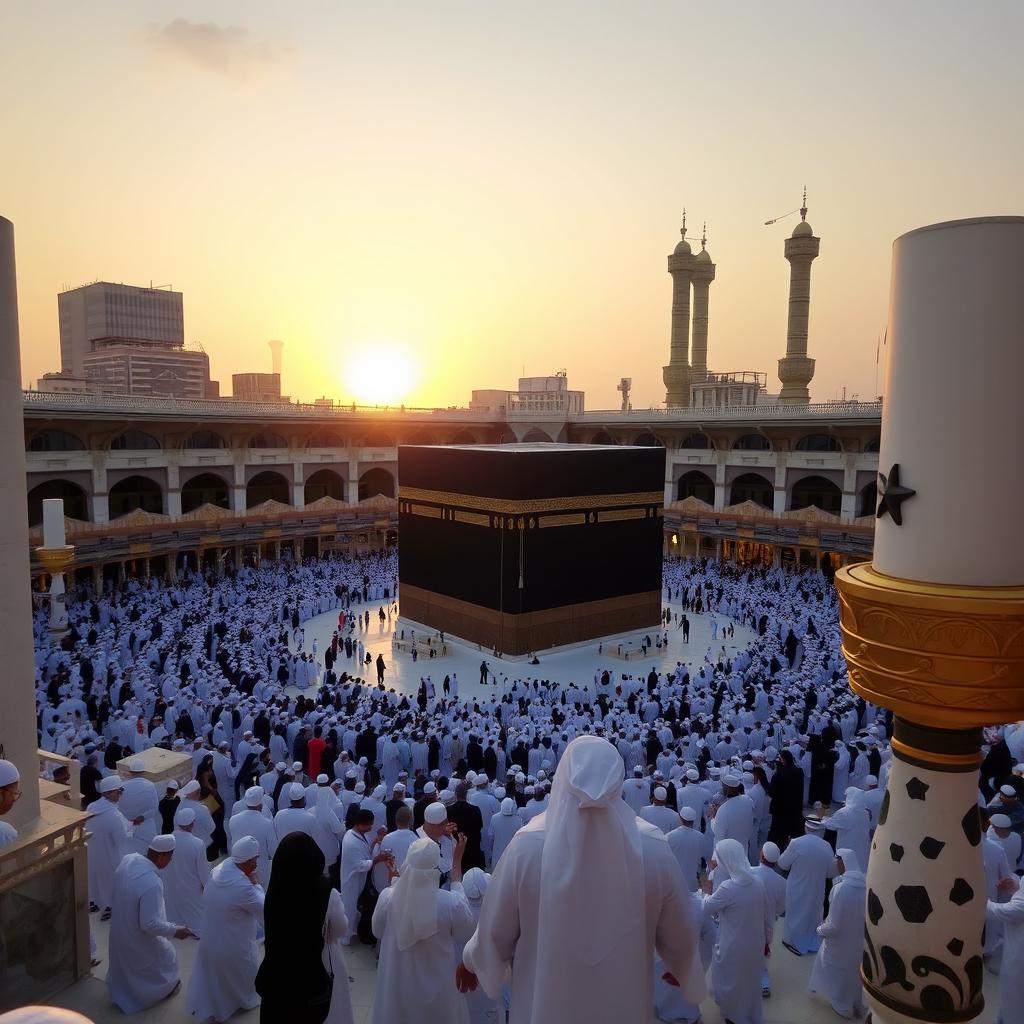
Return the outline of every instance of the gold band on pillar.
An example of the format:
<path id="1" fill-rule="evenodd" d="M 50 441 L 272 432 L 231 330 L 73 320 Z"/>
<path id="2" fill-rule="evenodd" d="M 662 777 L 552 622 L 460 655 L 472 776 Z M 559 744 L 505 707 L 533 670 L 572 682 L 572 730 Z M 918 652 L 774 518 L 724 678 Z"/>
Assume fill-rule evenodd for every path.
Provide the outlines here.
<path id="1" fill-rule="evenodd" d="M 964 729 L 1024 718 L 1024 587 L 988 588 L 932 584 L 889 577 L 876 571 L 868 562 L 838 569 L 835 579 L 840 595 L 840 619 L 851 688 L 872 703 L 885 707 L 908 720 L 939 729 Z"/>

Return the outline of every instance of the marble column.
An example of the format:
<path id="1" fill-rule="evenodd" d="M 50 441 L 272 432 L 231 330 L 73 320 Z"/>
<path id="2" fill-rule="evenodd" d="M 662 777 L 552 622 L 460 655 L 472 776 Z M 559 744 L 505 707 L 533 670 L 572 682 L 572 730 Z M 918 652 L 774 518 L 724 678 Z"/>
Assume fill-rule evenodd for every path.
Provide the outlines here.
<path id="1" fill-rule="evenodd" d="M 893 762 L 868 865 L 867 915 L 862 975 L 874 1024 L 968 1021 L 981 1014 L 986 897 L 977 796 L 983 727 L 1024 718 L 1024 555 L 1016 537 L 1024 478 L 1006 468 L 1016 464 L 1024 414 L 1016 389 L 1024 371 L 1020 282 L 1024 269 L 1024 218 L 990 218 L 933 225 L 902 236 L 894 243 L 884 412 L 879 467 L 879 504 L 873 561 L 838 570 L 844 650 L 852 689 L 876 705 L 894 710 Z M 986 459 L 976 458 L 976 437 L 986 438 Z M 948 466 L 959 466 L 955 487 L 949 484 Z"/>
<path id="2" fill-rule="evenodd" d="M 21 775 L 22 795 L 6 819 L 18 829 L 39 817 L 38 767 L 31 609 L 31 583 L 29 558 L 25 452 L 19 330 L 13 223 L 0 216 L 0 460 L 0 523 L 0 577 L 5 581 L 0 591 L 0 624 L 4 653 L 3 714 L 0 718 L 0 740 L 6 758 L 16 764 Z"/>

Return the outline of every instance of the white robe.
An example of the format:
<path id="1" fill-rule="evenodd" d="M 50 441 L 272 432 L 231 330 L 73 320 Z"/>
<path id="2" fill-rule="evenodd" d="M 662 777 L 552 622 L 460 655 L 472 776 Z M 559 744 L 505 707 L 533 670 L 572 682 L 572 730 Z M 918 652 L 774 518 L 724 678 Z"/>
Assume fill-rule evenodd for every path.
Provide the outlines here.
<path id="1" fill-rule="evenodd" d="M 246 809 L 233 816 L 227 823 L 227 833 L 229 841 L 229 849 L 239 839 L 247 836 L 255 839 L 259 845 L 257 873 L 264 888 L 269 882 L 272 859 L 277 848 L 278 840 L 274 821 L 267 819 L 260 810 Z"/>
<path id="2" fill-rule="evenodd" d="M 645 969 L 640 977 L 623 978 L 620 964 L 633 959 L 630 944 L 640 940 L 646 944 L 645 965 L 653 963 L 656 949 L 669 970 L 686 985 L 683 995 L 703 998 L 703 980 L 695 976 L 696 927 L 685 885 L 664 835 L 638 818 L 643 862 L 646 924 L 643 936 L 634 932 L 618 937 L 604 961 L 584 967 L 569 960 L 556 964 L 539 964 L 537 954 L 541 916 L 540 879 L 545 830 L 544 818 L 516 834 L 494 871 L 481 912 L 480 924 L 464 950 L 464 961 L 492 999 L 499 995 L 511 967 L 511 1024 L 562 1024 L 569 1020 L 630 1022 L 647 1020 L 653 998 L 651 970 Z M 585 930 L 586 919 L 573 924 Z"/>
<path id="3" fill-rule="evenodd" d="M 825 828 L 836 831 L 836 849 L 848 848 L 857 855 L 858 863 L 866 868 L 869 862 L 870 848 L 870 813 L 863 806 L 857 807 L 844 805 L 832 815 L 824 819 Z"/>
<path id="4" fill-rule="evenodd" d="M 136 1013 L 154 1005 L 166 997 L 178 983 L 179 973 L 176 951 L 170 941 L 179 925 L 167 920 L 159 871 L 147 857 L 132 852 L 123 859 L 114 876 L 112 888 L 112 915 L 109 940 L 107 983 L 110 997 L 124 1013 Z"/>
<path id="5" fill-rule="evenodd" d="M 131 850 L 145 855 L 150 841 L 160 830 L 159 799 L 156 787 L 151 781 L 140 776 L 134 776 L 124 780 L 124 790 L 117 807 L 130 823 L 140 816 L 144 818 L 143 822 L 135 826 L 128 844 Z"/>
<path id="6" fill-rule="evenodd" d="M 1017 891 L 1008 903 L 997 903 L 990 900 L 987 905 L 987 915 L 989 923 L 998 922 L 1003 930 L 1002 964 L 999 979 L 999 993 L 1000 1019 L 1003 1024 L 1024 1024 L 1024 888 Z"/>
<path id="7" fill-rule="evenodd" d="M 372 867 L 372 843 L 368 834 L 364 835 L 354 828 L 347 831 L 342 841 L 340 876 L 340 891 L 348 926 L 348 932 L 343 941 L 345 945 L 350 944 L 357 931 L 359 916 L 357 904 L 368 874 Z"/>
<path id="8" fill-rule="evenodd" d="M 130 850 L 131 825 L 118 809 L 118 805 L 102 797 L 86 808 L 92 815 L 86 827 L 89 835 L 87 844 L 88 852 L 89 897 L 102 910 L 112 906 L 115 873 L 122 859 Z"/>
<path id="9" fill-rule="evenodd" d="M 348 970 L 344 954 L 344 941 L 349 928 L 340 894 L 332 888 L 325 917 L 323 961 L 324 967 L 334 976 L 329 1012 L 324 1024 L 354 1024 L 354 1017 L 351 999 Z"/>
<path id="10" fill-rule="evenodd" d="M 493 816 L 489 827 L 489 834 L 491 838 L 491 862 L 493 871 L 512 838 L 524 824 L 518 813 L 514 812 L 508 816 L 500 813 Z"/>
<path id="11" fill-rule="evenodd" d="M 816 931 L 823 919 L 825 886 L 826 879 L 834 877 L 836 870 L 835 856 L 829 844 L 818 835 L 808 834 L 792 840 L 779 859 L 778 868 L 790 872 L 787 881 L 786 910 L 783 940 L 801 953 L 816 952 L 822 942 Z"/>
<path id="12" fill-rule="evenodd" d="M 666 835 L 679 825 L 680 820 L 676 811 L 665 805 L 656 805 L 652 804 L 643 807 L 639 814 L 641 818 L 658 828 Z"/>
<path id="13" fill-rule="evenodd" d="M 167 913 L 171 919 L 189 928 L 197 936 L 201 934 L 203 897 L 203 890 L 210 877 L 211 866 L 206 857 L 206 850 L 201 840 L 188 832 L 176 829 L 174 833 L 176 844 L 170 863 L 164 868 L 161 876 Z"/>
<path id="14" fill-rule="evenodd" d="M 687 890 L 692 893 L 697 892 L 701 862 L 704 854 L 706 838 L 704 834 L 695 827 L 683 825 L 670 831 L 666 838 L 681 871 Z"/>
<path id="15" fill-rule="evenodd" d="M 716 843 L 726 839 L 736 839 L 745 850 L 749 850 L 754 828 L 754 808 L 753 801 L 743 793 L 726 800 L 718 809 L 711 823 Z"/>
<path id="16" fill-rule="evenodd" d="M 864 922 L 867 890 L 863 877 L 858 873 L 848 878 L 842 875 L 832 888 L 828 916 L 817 931 L 824 939 L 815 959 L 808 988 L 810 992 L 820 993 L 829 999 L 835 1012 L 844 1018 L 852 1018 L 864 1005 L 860 973 L 864 941 Z"/>
<path id="17" fill-rule="evenodd" d="M 187 1009 L 201 1021 L 211 1018 L 223 1022 L 240 1009 L 252 1009 L 260 1003 L 254 984 L 260 960 L 257 944 L 257 931 L 262 922 L 264 891 L 241 872 L 233 860 L 227 859 L 216 867 L 204 892 L 202 934 L 185 999 Z"/>
<path id="18" fill-rule="evenodd" d="M 455 962 L 455 947 L 464 943 L 473 934 L 474 919 L 460 882 L 452 882 L 451 891 L 437 890 L 438 929 L 436 933 L 404 950 L 398 948 L 395 926 L 389 927 L 389 911 L 394 889 L 390 888 L 381 893 L 372 920 L 373 931 L 380 941 L 372 1024 L 421 1024 L 426 1021 L 448 1024 L 468 1024 L 469 1018 L 466 1002 L 455 987 L 452 968 Z"/>

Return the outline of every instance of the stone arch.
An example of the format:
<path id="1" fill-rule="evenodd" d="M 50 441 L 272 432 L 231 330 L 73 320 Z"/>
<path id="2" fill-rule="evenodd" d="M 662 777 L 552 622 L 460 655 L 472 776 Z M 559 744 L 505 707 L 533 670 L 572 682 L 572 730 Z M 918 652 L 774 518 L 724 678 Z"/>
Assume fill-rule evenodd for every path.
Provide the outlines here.
<path id="1" fill-rule="evenodd" d="M 865 485 L 860 491 L 858 495 L 857 516 L 875 516 L 878 502 L 877 482 L 873 480 Z"/>
<path id="2" fill-rule="evenodd" d="M 246 507 L 251 508 L 269 500 L 275 501 L 283 504 L 290 504 L 290 489 L 288 481 L 282 474 L 271 470 L 265 470 L 253 476 L 249 481 L 246 488 Z"/>
<path id="3" fill-rule="evenodd" d="M 553 443 L 553 439 L 544 431 L 538 428 L 534 428 L 527 432 L 523 439 L 523 443 Z"/>
<path id="4" fill-rule="evenodd" d="M 664 442 L 657 437 L 651 431 L 645 431 L 638 435 L 632 442 L 632 446 L 659 447 L 665 448 Z"/>
<path id="5" fill-rule="evenodd" d="M 869 439 L 865 444 L 863 450 L 866 453 L 878 453 L 880 450 L 880 436 L 876 436 Z"/>
<path id="6" fill-rule="evenodd" d="M 763 475 L 756 473 L 745 473 L 735 478 L 731 484 L 729 504 L 733 505 L 740 504 L 748 500 L 769 509 L 773 509 L 774 491 L 773 484 Z"/>
<path id="7" fill-rule="evenodd" d="M 453 445 L 474 445 L 478 443 L 474 435 L 469 430 L 462 430 L 455 434 L 449 443 Z"/>
<path id="8" fill-rule="evenodd" d="M 110 451 L 135 450 L 160 450 L 161 445 L 157 438 L 147 432 L 135 429 L 128 429 L 110 441 Z"/>
<path id="9" fill-rule="evenodd" d="M 842 497 L 841 488 L 831 480 L 818 475 L 804 477 L 793 484 L 790 493 L 790 510 L 799 510 L 813 505 L 829 513 L 839 515 L 841 511 Z"/>
<path id="10" fill-rule="evenodd" d="M 432 445 L 436 444 L 436 439 L 434 435 L 430 430 L 424 429 L 420 429 L 410 433 L 403 443 L 409 445 Z"/>
<path id="11" fill-rule="evenodd" d="M 764 435 L 756 433 L 750 433 L 739 436 L 733 443 L 732 448 L 734 450 L 759 451 L 768 451 L 772 450 L 771 442 Z"/>
<path id="12" fill-rule="evenodd" d="M 108 493 L 109 518 L 112 520 L 137 509 L 152 513 L 164 514 L 163 490 L 160 484 L 148 476 L 132 475 L 121 480 L 111 486 Z"/>
<path id="13" fill-rule="evenodd" d="M 228 441 L 218 432 L 206 429 L 193 431 L 184 441 L 182 447 L 187 450 L 204 449 L 226 449 L 230 447 Z"/>
<path id="14" fill-rule="evenodd" d="M 60 429 L 46 428 L 37 432 L 31 437 L 26 446 L 26 450 L 30 452 L 56 452 L 83 451 L 87 450 L 86 444 L 77 435 Z"/>
<path id="15" fill-rule="evenodd" d="M 395 479 L 392 473 L 382 467 L 373 467 L 362 474 L 359 479 L 358 501 L 362 501 L 380 495 L 390 498 L 395 498 Z"/>
<path id="16" fill-rule="evenodd" d="M 278 433 L 267 431 L 262 431 L 251 436 L 248 441 L 247 447 L 251 449 L 280 449 L 289 447 L 287 439 Z"/>
<path id="17" fill-rule="evenodd" d="M 601 430 L 594 434 L 589 443 L 597 445 L 616 445 L 618 442 L 605 430 Z"/>
<path id="18" fill-rule="evenodd" d="M 205 504 L 209 504 L 226 509 L 230 509 L 230 489 L 228 481 L 217 473 L 203 472 L 192 477 L 181 485 L 181 507 L 183 513 L 191 512 Z"/>
<path id="19" fill-rule="evenodd" d="M 804 452 L 827 453 L 841 452 L 843 450 L 840 442 L 833 435 L 822 433 L 813 433 L 801 436 L 796 443 L 795 450 Z"/>
<path id="20" fill-rule="evenodd" d="M 345 481 L 336 471 L 324 468 L 316 471 L 306 479 L 304 487 L 304 503 L 308 505 L 323 497 L 329 497 L 339 501 L 345 501 Z"/>
<path id="21" fill-rule="evenodd" d="M 715 487 L 713 479 L 705 473 L 698 470 L 691 470 L 681 476 L 677 483 L 676 500 L 681 501 L 689 497 L 694 497 L 709 504 L 714 506 L 715 494 Z"/>
<path id="22" fill-rule="evenodd" d="M 679 449 L 708 450 L 714 450 L 714 445 L 710 437 L 701 431 L 689 433 L 679 444 Z"/>
<path id="23" fill-rule="evenodd" d="M 60 498 L 64 500 L 64 511 L 65 517 L 84 521 L 88 521 L 88 497 L 84 488 L 74 482 L 62 479 L 54 479 L 38 484 L 29 491 L 27 497 L 29 527 L 41 525 L 43 518 L 42 503 L 44 499 Z"/>
<path id="24" fill-rule="evenodd" d="M 395 443 L 394 439 L 383 431 L 378 430 L 369 432 L 362 440 L 362 447 L 375 447 L 379 448 L 394 447 Z"/>
<path id="25" fill-rule="evenodd" d="M 305 439 L 304 447 L 308 449 L 316 448 L 333 449 L 346 448 L 345 440 L 335 432 L 327 429 L 319 429 L 310 433 Z"/>

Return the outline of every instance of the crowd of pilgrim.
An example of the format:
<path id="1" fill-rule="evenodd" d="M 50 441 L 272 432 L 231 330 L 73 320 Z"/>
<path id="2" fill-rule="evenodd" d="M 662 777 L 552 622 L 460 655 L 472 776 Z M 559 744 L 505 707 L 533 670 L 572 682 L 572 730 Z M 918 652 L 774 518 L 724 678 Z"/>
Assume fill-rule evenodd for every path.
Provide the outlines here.
<path id="1" fill-rule="evenodd" d="M 109 920 L 106 979 L 111 999 L 125 1014 L 145 1010 L 183 988 L 191 1019 L 220 1021 L 258 1005 L 264 1022 L 352 1021 L 346 952 L 353 943 L 375 947 L 378 961 L 372 1020 L 377 1024 L 608 1021 L 697 1021 L 709 997 L 732 1024 L 760 1024 L 772 987 L 772 955 L 814 957 L 808 993 L 848 1019 L 865 1013 L 859 979 L 868 860 L 890 764 L 891 719 L 850 692 L 840 651 L 836 591 L 825 574 L 691 559 L 665 562 L 663 624 L 644 644 L 650 662 L 594 656 L 592 672 L 566 685 L 545 680 L 543 661 L 505 672 L 481 666 L 481 684 L 461 685 L 439 660 L 422 662 L 418 689 L 389 686 L 387 660 L 367 654 L 369 638 L 399 630 L 396 556 L 384 551 L 371 557 L 260 565 L 222 576 L 187 574 L 174 582 L 129 580 L 98 595 L 85 586 L 68 594 L 69 634 L 51 641 L 44 608 L 36 614 L 36 681 L 41 748 L 79 760 L 84 807 L 89 813 L 89 890 L 93 920 Z M 1024 730 L 990 731 L 979 788 L 989 915 L 984 959 L 1000 980 L 1004 1023 L 1024 1020 L 1024 896 L 1017 884 L 1024 816 Z M 190 781 L 158 786 L 148 779 L 144 752 L 155 745 L 188 755 Z M 329 613 L 338 623 L 328 644 L 306 643 L 304 622 Z M 0 761 L 0 814 L 17 798 L 17 772 Z M 692 617 L 710 616 L 713 639 L 706 651 L 688 643 Z M 199 941 L 190 977 L 181 979 L 176 943 Z M 750 642 L 724 644 L 738 625 Z M 17 836 L 0 821 L 0 844 Z"/>

